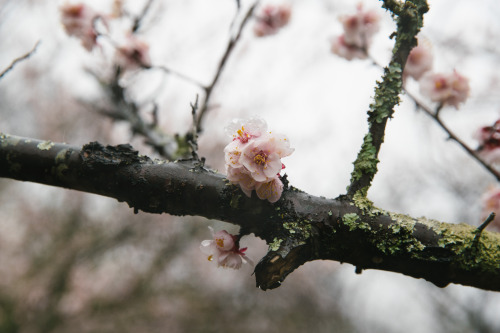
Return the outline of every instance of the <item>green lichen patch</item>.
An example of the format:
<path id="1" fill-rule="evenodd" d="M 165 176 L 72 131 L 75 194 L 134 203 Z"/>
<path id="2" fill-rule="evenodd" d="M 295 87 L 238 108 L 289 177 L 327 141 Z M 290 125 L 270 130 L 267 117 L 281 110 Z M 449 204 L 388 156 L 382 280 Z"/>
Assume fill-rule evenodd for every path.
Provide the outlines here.
<path id="1" fill-rule="evenodd" d="M 371 228 L 369 224 L 365 222 L 361 221 L 360 217 L 355 213 L 348 213 L 343 216 L 342 219 L 343 224 L 349 228 L 349 231 L 360 230 L 371 230 Z"/>
<path id="2" fill-rule="evenodd" d="M 288 221 L 283 223 L 283 227 L 288 233 L 304 240 L 310 238 L 312 231 L 312 226 L 308 220 L 301 220 L 297 221 Z"/>
<path id="3" fill-rule="evenodd" d="M 46 141 L 39 143 L 37 146 L 38 149 L 43 150 L 50 150 L 55 144 L 53 142 L 49 141 Z"/>
<path id="4" fill-rule="evenodd" d="M 362 176 L 364 174 L 374 175 L 377 171 L 377 164 L 378 162 L 376 149 L 373 143 L 372 137 L 369 132 L 364 138 L 362 146 L 360 152 L 357 157 L 354 163 L 354 169 L 351 176 L 351 184 L 355 181 L 359 180 Z M 362 194 L 366 196 L 366 192 Z"/>
<path id="5" fill-rule="evenodd" d="M 272 251 L 277 251 L 280 247 L 280 246 L 283 241 L 283 239 L 278 239 L 276 236 L 273 240 L 273 242 L 269 244 L 269 250 Z"/>
<path id="6" fill-rule="evenodd" d="M 442 223 L 440 228 L 437 230 L 440 237 L 439 242 L 439 246 L 451 251 L 460 259 L 457 264 L 460 268 L 468 270 L 479 267 L 484 271 L 498 271 L 500 268 L 500 234 L 484 231 L 476 239 L 477 229 L 473 226 L 462 223 L 461 224 L 451 225 Z"/>
<path id="7" fill-rule="evenodd" d="M 376 237 L 377 241 L 375 246 L 384 253 L 390 255 L 408 253 L 416 257 L 421 256 L 422 251 L 426 248 L 413 234 L 416 223 L 416 220 L 406 215 L 394 213 L 387 213 L 393 221 L 386 229 L 382 229 L 378 237 Z"/>

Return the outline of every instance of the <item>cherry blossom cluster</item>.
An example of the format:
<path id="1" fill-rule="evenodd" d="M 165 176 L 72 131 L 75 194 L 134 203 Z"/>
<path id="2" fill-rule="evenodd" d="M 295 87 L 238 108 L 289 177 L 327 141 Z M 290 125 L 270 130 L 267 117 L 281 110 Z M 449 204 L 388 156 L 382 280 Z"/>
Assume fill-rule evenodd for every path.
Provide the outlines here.
<path id="1" fill-rule="evenodd" d="M 108 29 L 113 16 L 98 12 L 89 6 L 83 3 L 73 4 L 67 3 L 60 7 L 62 24 L 67 34 L 80 39 L 83 47 L 89 52 L 93 50 L 96 46 L 100 46 L 98 42 L 99 33 L 96 29 L 96 23 L 99 19 Z M 120 43 L 113 42 L 115 49 L 114 62 L 124 69 L 128 69 L 147 68 L 151 67 L 151 61 L 149 55 L 149 45 L 139 39 L 129 31 L 125 35 Z"/>
<path id="2" fill-rule="evenodd" d="M 253 261 L 245 255 L 247 248 L 240 248 L 238 244 L 238 236 L 230 234 L 225 230 L 214 232 L 213 228 L 209 227 L 212 234 L 212 240 L 203 240 L 199 248 L 203 253 L 208 255 L 207 260 L 217 263 L 217 267 L 239 269 L 242 265 L 242 263 L 248 263 L 253 266 Z"/>
<path id="3" fill-rule="evenodd" d="M 500 163 L 500 120 L 498 120 L 491 126 L 486 126 L 481 128 L 476 132 L 475 137 L 479 142 L 479 147 L 477 150 L 480 156 L 488 163 Z"/>
<path id="4" fill-rule="evenodd" d="M 482 197 L 483 206 L 482 213 L 482 219 L 486 219 L 491 212 L 494 212 L 496 215 L 495 219 L 487 227 L 495 231 L 500 232 L 500 188 L 496 187 L 491 187 Z"/>
<path id="5" fill-rule="evenodd" d="M 254 189 L 259 198 L 274 203 L 280 198 L 283 190 L 283 185 L 279 173 L 285 167 L 280 158 L 288 156 L 295 150 L 290 147 L 288 138 L 284 135 L 267 132 L 267 124 L 262 118 L 254 117 L 247 120 L 235 120 L 226 127 L 226 133 L 232 137 L 233 141 L 224 148 L 227 178 L 231 183 L 239 185 L 244 193 L 249 197 Z"/>
<path id="6" fill-rule="evenodd" d="M 367 51 L 371 43 L 373 35 L 379 30 L 379 15 L 373 10 L 365 10 L 362 4 L 358 4 L 356 13 L 352 15 L 346 15 L 339 18 L 343 26 L 344 33 L 332 40 L 331 49 L 332 53 L 336 54 L 348 60 L 356 59 L 365 59 L 368 55 Z"/>
<path id="7" fill-rule="evenodd" d="M 254 32 L 256 36 L 261 37 L 267 36 L 275 34 L 283 27 L 288 24 L 291 16 L 291 7 L 288 5 L 267 5 L 262 8 L 260 15 L 256 16 L 257 21 L 254 27 Z"/>

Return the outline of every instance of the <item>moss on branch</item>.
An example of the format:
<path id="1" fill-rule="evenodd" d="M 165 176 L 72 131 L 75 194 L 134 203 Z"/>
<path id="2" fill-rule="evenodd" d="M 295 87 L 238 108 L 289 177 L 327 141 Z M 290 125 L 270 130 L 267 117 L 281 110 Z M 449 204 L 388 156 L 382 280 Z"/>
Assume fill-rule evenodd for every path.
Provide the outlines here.
<path id="1" fill-rule="evenodd" d="M 396 20 L 398 30 L 392 35 L 396 37 L 392 57 L 389 64 L 384 70 L 382 81 L 378 82 L 375 91 L 374 101 L 370 104 L 368 115 L 369 132 L 365 136 L 362 146 L 354 163 L 354 169 L 351 175 L 351 180 L 347 194 L 351 199 L 358 192 L 365 196 L 377 171 L 378 155 L 384 139 L 386 123 L 393 115 L 395 106 L 399 104 L 400 100 L 399 96 L 402 88 L 402 74 L 409 53 L 416 44 L 416 37 L 423 24 L 423 15 L 429 10 L 426 0 L 408 0 L 403 3 L 396 1 L 384 1 L 383 7 L 391 11 Z"/>

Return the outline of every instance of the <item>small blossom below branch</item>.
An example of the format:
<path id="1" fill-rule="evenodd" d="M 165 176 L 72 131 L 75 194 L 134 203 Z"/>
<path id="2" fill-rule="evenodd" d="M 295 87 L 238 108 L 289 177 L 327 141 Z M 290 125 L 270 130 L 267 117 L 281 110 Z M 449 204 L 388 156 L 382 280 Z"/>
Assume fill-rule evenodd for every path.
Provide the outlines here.
<path id="1" fill-rule="evenodd" d="M 254 117 L 247 120 L 235 120 L 226 127 L 226 133 L 230 135 L 234 140 L 224 148 L 226 165 L 227 179 L 232 183 L 239 186 L 246 195 L 250 197 L 253 190 L 256 190 L 256 194 L 260 199 L 267 200 L 272 203 L 278 201 L 281 196 L 283 189 L 283 184 L 278 173 L 285 167 L 280 158 L 288 156 L 295 150 L 290 145 L 287 137 L 283 135 L 267 132 L 267 125 L 264 120 L 257 117 Z"/>
<path id="2" fill-rule="evenodd" d="M 216 263 L 218 267 L 237 269 L 241 268 L 242 263 L 248 263 L 253 266 L 253 261 L 245 255 L 247 248 L 240 248 L 238 244 L 238 237 L 229 233 L 224 230 L 214 232 L 213 228 L 209 227 L 212 234 L 212 240 L 203 240 L 199 248 L 204 254 L 208 255 L 207 259 Z"/>

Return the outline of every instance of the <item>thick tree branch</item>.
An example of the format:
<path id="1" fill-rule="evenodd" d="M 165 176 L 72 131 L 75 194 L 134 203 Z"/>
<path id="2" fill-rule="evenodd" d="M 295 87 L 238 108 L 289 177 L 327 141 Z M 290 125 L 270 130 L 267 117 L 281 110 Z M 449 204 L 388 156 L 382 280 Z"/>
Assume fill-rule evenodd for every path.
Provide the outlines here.
<path id="1" fill-rule="evenodd" d="M 402 74 L 409 53 L 416 44 L 416 36 L 422 26 L 423 16 L 428 10 L 428 6 L 425 0 L 417 0 L 401 2 L 385 0 L 383 7 L 390 10 L 397 18 L 397 30 L 394 34 L 395 38 L 395 44 L 391 61 L 385 69 L 383 78 L 375 90 L 374 102 L 370 106 L 368 117 L 369 131 L 364 138 L 362 146 L 355 162 L 347 195 L 352 199 L 356 193 L 365 196 L 377 171 L 378 155 L 384 137 L 387 120 L 392 117 L 395 107 L 400 101 L 399 95 L 402 88 Z"/>
<path id="2" fill-rule="evenodd" d="M 257 286 L 263 289 L 278 287 L 288 274 L 305 262 L 320 259 L 334 260 L 354 264 L 359 272 L 368 268 L 398 272 L 417 278 L 423 278 L 441 287 L 455 283 L 491 290 L 500 291 L 500 234 L 484 231 L 474 240 L 477 233 L 474 227 L 463 224 L 457 225 L 392 213 L 377 208 L 364 198 L 352 200 L 346 196 L 332 199 L 313 196 L 293 188 L 287 188 L 278 202 L 273 204 L 255 197 L 248 198 L 236 187 L 228 183 L 223 175 L 195 167 L 191 162 L 165 162 L 138 155 L 129 145 L 109 146 L 105 147 L 96 142 L 79 147 L 0 134 L 0 177 L 35 182 L 103 195 L 127 202 L 136 211 L 141 210 L 152 213 L 167 213 L 175 215 L 197 215 L 229 222 L 241 226 L 241 234 L 253 233 L 268 242 L 270 250 L 255 268 Z"/>

